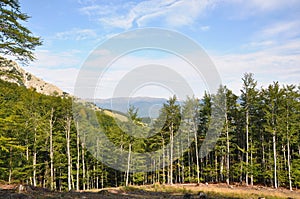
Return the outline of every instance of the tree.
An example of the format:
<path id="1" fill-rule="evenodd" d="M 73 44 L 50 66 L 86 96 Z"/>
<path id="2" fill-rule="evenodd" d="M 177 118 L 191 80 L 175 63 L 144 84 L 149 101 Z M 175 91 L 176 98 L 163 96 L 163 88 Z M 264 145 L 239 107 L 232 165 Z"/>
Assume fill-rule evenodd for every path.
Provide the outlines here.
<path id="1" fill-rule="evenodd" d="M 278 159 L 277 154 L 277 139 L 279 128 L 279 121 L 281 116 L 282 110 L 282 103 L 283 91 L 279 86 L 278 82 L 274 82 L 273 85 L 269 85 L 268 89 L 267 89 L 263 91 L 265 98 L 265 108 L 264 110 L 266 115 L 266 119 L 267 125 L 266 123 L 265 128 L 266 132 L 268 132 L 272 135 L 273 155 L 273 172 L 274 186 L 277 190 L 278 186 L 278 184 L 277 159 Z"/>
<path id="2" fill-rule="evenodd" d="M 193 97 L 190 97 L 188 96 L 184 104 L 182 112 L 183 112 L 185 126 L 187 127 L 187 133 L 191 133 L 194 134 L 195 154 L 196 163 L 197 183 L 200 183 L 200 176 L 199 157 L 198 137 L 199 115 L 199 100 Z"/>
<path id="3" fill-rule="evenodd" d="M 168 183 L 171 184 L 173 183 L 173 158 L 174 152 L 173 154 L 174 148 L 174 134 L 177 133 L 178 128 L 179 128 L 181 116 L 180 113 L 180 107 L 178 103 L 177 105 L 177 99 L 175 95 L 174 96 L 169 98 L 167 102 L 163 104 L 162 113 L 163 114 L 165 114 L 165 122 L 162 130 L 165 134 L 169 135 L 169 140 L 168 140 L 170 145 L 169 150 L 167 150 L 168 155 L 169 153 L 170 168 L 168 171 Z"/>
<path id="4" fill-rule="evenodd" d="M 131 133 L 131 134 L 136 132 L 137 130 L 136 128 L 138 127 L 139 123 L 141 120 L 142 119 L 138 118 L 138 109 L 133 106 L 130 106 L 130 107 L 127 114 L 128 116 L 129 121 L 126 124 L 127 129 L 127 133 Z M 130 168 L 132 144 L 133 140 L 131 136 L 129 138 L 128 156 L 127 163 L 126 179 L 125 186 L 128 186 L 129 182 L 129 176 Z"/>
<path id="5" fill-rule="evenodd" d="M 253 125 L 251 120 L 253 113 L 253 109 L 257 93 L 256 87 L 257 83 L 253 78 L 253 74 L 251 73 L 245 73 L 243 79 L 242 77 L 243 85 L 243 90 L 241 90 L 242 94 L 241 97 L 242 103 L 241 103 L 243 110 L 245 114 L 245 124 L 246 144 L 246 175 L 245 179 L 246 181 L 246 185 L 248 185 L 249 164 L 249 130 L 251 125 Z M 250 151 L 250 156 L 251 168 L 252 166 L 252 151 Z M 253 185 L 253 176 L 252 172 L 250 177 L 251 181 L 251 185 Z"/>
<path id="6" fill-rule="evenodd" d="M 37 46 L 42 45 L 41 38 L 33 36 L 31 31 L 20 23 L 25 22 L 30 18 L 27 14 L 21 12 L 20 5 L 18 0 L 0 0 L 0 53 L 6 55 L 10 55 L 16 57 L 20 62 L 26 63 L 35 59 L 33 52 Z"/>
<path id="7" fill-rule="evenodd" d="M 293 143 L 297 142 L 297 138 L 296 134 L 298 129 L 297 129 L 299 121 L 299 117 L 298 113 L 299 109 L 299 103 L 296 101 L 299 99 L 299 95 L 300 94 L 295 91 L 296 87 L 293 85 L 287 85 L 284 89 L 284 98 L 283 102 L 284 108 L 284 115 L 281 119 L 282 123 L 280 126 L 281 126 L 281 131 L 285 132 L 285 136 L 283 136 L 283 139 L 287 148 L 287 153 L 288 181 L 289 189 L 292 190 L 292 178 L 291 174 L 292 166 L 291 161 L 292 163 L 291 156 L 291 143 Z"/>

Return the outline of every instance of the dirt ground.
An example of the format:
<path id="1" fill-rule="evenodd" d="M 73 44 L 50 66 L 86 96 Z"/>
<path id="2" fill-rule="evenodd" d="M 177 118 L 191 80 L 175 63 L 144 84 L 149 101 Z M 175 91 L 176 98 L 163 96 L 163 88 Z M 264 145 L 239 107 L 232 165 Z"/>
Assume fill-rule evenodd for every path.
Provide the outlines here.
<path id="1" fill-rule="evenodd" d="M 147 199 L 164 198 L 182 199 L 183 198 L 200 198 L 199 193 L 204 194 L 207 199 L 211 198 L 224 199 L 234 198 L 232 199 L 243 198 L 255 199 L 262 198 L 273 198 L 300 199 L 300 191 L 298 190 L 291 191 L 281 188 L 276 190 L 268 187 L 258 186 L 249 187 L 243 186 L 228 186 L 225 184 L 177 184 L 173 185 L 158 185 L 136 186 L 113 188 L 108 188 L 101 190 L 80 191 L 80 192 L 73 191 L 67 192 L 53 192 L 47 189 L 22 185 L 0 185 L 0 199 L 47 199 L 57 198 L 76 199 L 92 199 L 101 198 L 105 199 L 107 198 L 118 199 L 143 198 Z"/>

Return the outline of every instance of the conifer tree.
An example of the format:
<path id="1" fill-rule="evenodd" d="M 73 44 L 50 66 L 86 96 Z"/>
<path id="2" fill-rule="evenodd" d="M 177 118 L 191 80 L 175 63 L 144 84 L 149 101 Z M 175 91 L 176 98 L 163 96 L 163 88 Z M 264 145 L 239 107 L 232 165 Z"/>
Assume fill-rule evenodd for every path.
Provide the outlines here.
<path id="1" fill-rule="evenodd" d="M 41 38 L 33 36 L 32 32 L 23 25 L 21 24 L 27 21 L 30 17 L 26 14 L 21 12 L 21 8 L 18 0 L 0 0 L 0 54 L 15 56 L 19 60 L 26 63 L 35 59 L 33 52 L 37 46 L 42 45 Z"/>

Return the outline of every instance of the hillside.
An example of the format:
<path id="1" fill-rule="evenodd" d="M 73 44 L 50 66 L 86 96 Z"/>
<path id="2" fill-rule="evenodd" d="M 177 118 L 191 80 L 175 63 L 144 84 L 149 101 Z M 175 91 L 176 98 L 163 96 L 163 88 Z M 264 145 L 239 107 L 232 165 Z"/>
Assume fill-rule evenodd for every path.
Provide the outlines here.
<path id="1" fill-rule="evenodd" d="M 96 105 L 101 108 L 120 112 L 125 113 L 126 113 L 128 109 L 131 105 L 137 108 L 138 108 L 138 113 L 139 117 L 143 117 L 143 118 L 147 117 L 152 118 L 157 118 L 159 114 L 159 111 L 162 107 L 164 103 L 166 103 L 167 99 L 162 98 L 142 97 L 134 97 L 130 98 L 124 97 L 117 97 L 119 98 L 99 99 L 94 100 Z"/>
<path id="2" fill-rule="evenodd" d="M 61 96 L 65 93 L 60 89 L 56 86 L 46 82 L 39 78 L 27 72 L 23 69 L 15 62 L 4 58 L 0 56 L 0 79 L 4 80 L 5 81 L 18 84 L 20 86 L 24 86 L 27 88 L 32 88 L 38 92 L 42 94 L 49 95 L 57 95 Z"/>

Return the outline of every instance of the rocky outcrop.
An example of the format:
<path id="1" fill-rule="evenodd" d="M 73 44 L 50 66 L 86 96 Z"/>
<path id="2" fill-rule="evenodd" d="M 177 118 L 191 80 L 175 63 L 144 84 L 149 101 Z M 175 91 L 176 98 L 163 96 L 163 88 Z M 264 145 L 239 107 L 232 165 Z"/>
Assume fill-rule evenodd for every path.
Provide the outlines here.
<path id="1" fill-rule="evenodd" d="M 0 56 L 0 79 L 4 80 L 5 81 L 15 83 L 19 85 L 20 86 L 24 86 L 27 88 L 31 88 L 35 90 L 40 93 L 47 95 L 56 95 L 61 96 L 65 94 L 63 91 L 56 86 L 46 82 L 27 72 L 23 69 L 15 62 L 4 58 Z"/>

